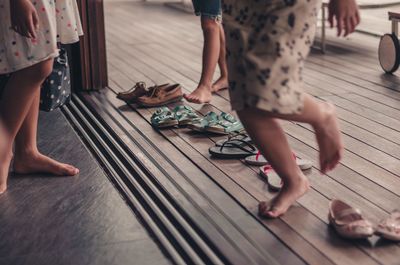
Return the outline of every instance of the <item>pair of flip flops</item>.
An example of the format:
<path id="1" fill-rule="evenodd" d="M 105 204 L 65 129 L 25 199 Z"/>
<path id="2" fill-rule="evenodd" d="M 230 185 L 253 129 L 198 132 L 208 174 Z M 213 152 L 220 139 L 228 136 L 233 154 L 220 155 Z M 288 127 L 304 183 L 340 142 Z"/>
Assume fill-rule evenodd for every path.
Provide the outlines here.
<path id="1" fill-rule="evenodd" d="M 229 159 L 242 159 L 251 156 L 256 155 L 258 152 L 257 148 L 253 145 L 251 139 L 247 135 L 243 134 L 231 136 L 226 140 L 217 141 L 214 147 L 209 148 L 209 152 L 212 156 L 216 158 Z"/>
<path id="2" fill-rule="evenodd" d="M 283 185 L 283 181 L 280 177 L 268 162 L 267 163 L 267 164 L 259 168 L 259 175 L 267 181 L 268 186 L 271 191 L 280 191 Z M 307 160 L 298 158 L 293 154 L 295 160 L 299 168 L 304 171 L 312 168 L 312 162 Z"/>
<path id="3" fill-rule="evenodd" d="M 165 128 L 177 126 L 185 126 L 189 124 L 198 122 L 200 120 L 200 116 L 196 113 L 194 109 L 189 106 L 183 105 L 179 105 L 172 110 L 167 107 L 162 107 L 157 109 L 153 114 L 151 118 L 151 123 L 154 127 L 159 128 Z"/>
<path id="4" fill-rule="evenodd" d="M 232 115 L 228 113 L 222 112 L 219 115 L 212 111 L 207 113 L 204 117 L 197 122 L 193 123 L 188 126 L 192 130 L 200 132 L 206 132 L 225 135 L 234 133 L 238 133 L 244 131 L 244 128 L 240 121 L 239 121 Z"/>
<path id="5" fill-rule="evenodd" d="M 342 237 L 353 239 L 365 239 L 375 234 L 383 238 L 394 241 L 400 241 L 400 211 L 398 210 L 393 211 L 388 217 L 381 220 L 376 227 L 369 221 L 365 218 L 363 216 L 360 210 L 352 207 L 343 201 L 335 199 L 330 202 L 329 207 L 329 222 Z"/>

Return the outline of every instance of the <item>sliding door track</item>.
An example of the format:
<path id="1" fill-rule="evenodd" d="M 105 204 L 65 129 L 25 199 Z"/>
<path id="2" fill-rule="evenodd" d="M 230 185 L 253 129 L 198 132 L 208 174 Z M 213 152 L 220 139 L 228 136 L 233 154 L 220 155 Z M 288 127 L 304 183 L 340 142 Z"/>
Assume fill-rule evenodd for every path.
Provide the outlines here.
<path id="1" fill-rule="evenodd" d="M 239 205 L 227 194 L 215 185 L 204 172 L 192 169 L 188 171 L 180 169 L 176 163 L 191 163 L 184 154 L 179 154 L 175 157 L 168 156 L 153 140 L 160 141 L 151 129 L 151 137 L 124 116 L 119 109 L 112 105 L 106 93 L 95 93 L 79 96 L 73 95 L 72 102 L 61 109 L 65 115 L 104 169 L 109 177 L 126 201 L 158 243 L 166 255 L 176 264 L 219 264 L 236 265 L 269 264 L 274 265 L 279 263 L 264 249 L 265 245 L 260 244 L 245 232 L 241 226 L 245 223 L 252 227 L 259 223 L 245 213 L 244 209 Z M 241 218 L 248 218 L 252 220 L 234 219 L 227 212 L 225 207 L 233 207 L 228 212 L 244 211 Z M 214 200 L 209 197 L 211 190 L 220 195 L 212 196 Z M 141 123 L 142 129 L 147 130 L 148 126 Z M 193 175 L 187 173 L 199 174 L 193 182 Z M 137 122 L 143 122 L 142 117 L 138 116 Z"/>
<path id="2" fill-rule="evenodd" d="M 128 203 L 141 219 L 152 235 L 157 239 L 159 244 L 175 264 L 231 264 L 217 249 L 213 249 L 208 240 L 203 238 L 196 230 L 189 221 L 184 218 L 166 196 L 164 192 L 154 183 L 154 177 L 142 167 L 129 153 L 126 146 L 119 140 L 117 135 L 112 132 L 98 119 L 92 113 L 78 97 L 74 95 L 72 102 L 62 109 L 63 112 L 89 147 L 108 174 L 111 180 L 124 196 Z"/>

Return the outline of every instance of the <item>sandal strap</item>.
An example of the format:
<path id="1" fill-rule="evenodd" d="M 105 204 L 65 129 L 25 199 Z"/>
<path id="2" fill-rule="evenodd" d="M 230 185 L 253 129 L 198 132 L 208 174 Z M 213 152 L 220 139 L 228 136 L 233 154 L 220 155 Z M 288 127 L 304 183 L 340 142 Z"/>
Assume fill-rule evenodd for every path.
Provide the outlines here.
<path id="1" fill-rule="evenodd" d="M 250 154 L 254 153 L 254 151 L 258 150 L 252 145 L 245 141 L 241 140 L 237 139 L 239 140 L 228 141 L 230 140 L 225 141 L 221 146 L 220 148 L 221 152 L 224 148 L 237 148 L 241 150 Z M 250 148 L 250 150 L 247 148 L 245 148 L 246 146 Z M 242 145 L 237 143 L 238 142 L 242 143 Z"/>
<path id="2" fill-rule="evenodd" d="M 350 208 L 343 210 L 335 214 L 335 219 L 341 219 L 347 216 L 352 215 L 357 215 L 361 216 L 361 211 L 359 209 L 353 208 Z"/>
<path id="3" fill-rule="evenodd" d="M 363 219 L 359 219 L 361 220 L 357 220 L 347 224 L 346 226 L 349 226 L 350 228 L 357 227 L 371 227 L 372 225 L 372 223 L 367 220 Z"/>
<path id="4" fill-rule="evenodd" d="M 168 107 L 160 107 L 162 108 L 158 108 L 153 114 L 151 118 L 151 122 L 154 124 L 158 124 L 163 121 L 167 120 L 171 120 L 175 119 L 175 117 L 174 115 Z"/>

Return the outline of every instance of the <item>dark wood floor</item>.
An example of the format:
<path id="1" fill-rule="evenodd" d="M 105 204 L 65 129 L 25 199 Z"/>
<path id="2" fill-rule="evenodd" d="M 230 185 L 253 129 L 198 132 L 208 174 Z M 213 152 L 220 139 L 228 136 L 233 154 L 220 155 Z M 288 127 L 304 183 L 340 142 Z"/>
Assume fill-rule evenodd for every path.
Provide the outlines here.
<path id="1" fill-rule="evenodd" d="M 9 180 L 9 189 L 6 194 L 0 196 L 0 265 L 32 265 L 91 264 L 95 265 L 126 264 L 170 264 L 139 222 L 134 214 L 126 204 L 100 167 L 80 140 L 59 110 L 49 113 L 41 113 L 39 128 L 39 147 L 42 152 L 62 161 L 76 165 L 81 171 L 77 177 L 53 177 L 42 175 L 11 176 Z"/>
<path id="2" fill-rule="evenodd" d="M 356 34 L 345 40 L 336 39 L 329 31 L 328 53 L 324 56 L 318 51 L 313 51 L 307 63 L 305 72 L 306 90 L 319 100 L 329 100 L 337 106 L 346 149 L 344 159 L 336 170 L 325 176 L 320 175 L 317 148 L 312 131 L 308 126 L 287 122 L 283 124 L 290 143 L 297 154 L 314 162 L 314 168 L 308 175 L 313 189 L 296 203 L 288 213 L 278 220 L 260 220 L 265 230 L 273 233 L 286 247 L 277 248 L 274 252 L 290 250 L 309 264 L 399 264 L 400 246 L 374 237 L 367 241 L 352 241 L 341 239 L 328 226 L 327 212 L 329 199 L 339 198 L 362 210 L 367 218 L 376 222 L 400 206 L 400 77 L 383 75 L 376 57 L 377 39 Z M 110 83 L 112 91 L 128 90 L 136 81 L 144 81 L 149 84 L 170 82 L 182 84 L 187 92 L 195 88 L 200 75 L 202 38 L 200 26 L 196 17 L 166 7 L 157 3 L 134 3 L 113 1 L 106 4 L 107 41 Z M 257 218 L 256 212 L 258 201 L 270 199 L 274 194 L 269 192 L 263 180 L 258 177 L 256 168 L 248 167 L 240 161 L 226 161 L 211 159 L 208 154 L 208 149 L 219 137 L 210 138 L 190 133 L 185 129 L 162 130 L 161 137 L 154 137 L 154 143 L 167 150 L 170 157 L 185 155 L 191 162 L 177 167 L 199 169 Z M 153 109 L 134 109 L 123 108 L 123 103 L 114 100 L 115 104 L 127 118 L 147 131 L 152 130 L 149 121 Z M 210 110 L 230 111 L 228 92 L 224 91 L 215 96 L 211 104 L 204 106 L 191 105 L 204 114 Z"/>

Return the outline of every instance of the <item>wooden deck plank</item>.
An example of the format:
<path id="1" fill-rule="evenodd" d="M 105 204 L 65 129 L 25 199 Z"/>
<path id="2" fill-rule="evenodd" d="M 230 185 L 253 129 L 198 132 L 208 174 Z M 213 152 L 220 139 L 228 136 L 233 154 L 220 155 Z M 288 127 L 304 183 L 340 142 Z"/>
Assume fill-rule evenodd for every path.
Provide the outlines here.
<path id="1" fill-rule="evenodd" d="M 336 237 L 330 230 L 321 232 L 327 224 L 326 207 L 330 198 L 341 197 L 365 211 L 370 218 L 375 221 L 398 206 L 400 201 L 399 155 L 398 146 L 400 139 L 396 105 L 400 99 L 400 95 L 396 90 L 397 78 L 380 77 L 379 67 L 374 66 L 375 55 L 371 55 L 372 45 L 360 48 L 355 57 L 363 62 L 363 67 L 355 68 L 350 59 L 352 52 L 357 50 L 355 39 L 348 42 L 352 45 L 349 50 L 342 41 L 335 40 L 329 48 L 333 50 L 337 45 L 342 51 L 335 59 L 332 52 L 322 56 L 317 53 L 312 53 L 306 69 L 306 90 L 311 94 L 323 100 L 330 100 L 338 106 L 338 112 L 347 145 L 347 149 L 344 160 L 340 166 L 326 177 L 318 176 L 317 149 L 312 133 L 307 126 L 301 126 L 291 123 L 285 123 L 285 128 L 292 146 L 300 156 L 312 159 L 316 166 L 310 176 L 313 190 L 299 201 L 293 212 L 284 217 L 277 227 L 273 222 L 262 221 L 265 225 L 308 262 L 313 263 L 326 256 L 325 260 L 339 264 L 353 263 L 356 259 L 371 262 L 378 261 L 384 264 L 396 264 L 400 247 L 394 244 L 374 248 L 361 243 L 355 243 L 348 252 L 342 253 L 342 247 L 348 243 Z M 109 27 L 109 51 L 113 72 L 118 70 L 124 74 L 115 79 L 113 89 L 125 90 L 142 76 L 143 80 L 156 83 L 173 82 L 180 82 L 188 92 L 195 88 L 200 75 L 202 38 L 197 19 L 183 14 L 181 19 L 175 18 L 176 12 L 169 13 L 166 9 L 165 14 L 150 23 L 137 23 L 134 28 L 120 27 L 129 21 L 130 8 L 117 8 L 117 15 Z M 238 194 L 239 200 L 244 206 L 254 213 L 256 201 L 269 199 L 272 195 L 266 191 L 262 180 L 258 178 L 256 170 L 245 167 L 242 163 L 213 160 L 208 159 L 207 149 L 217 139 L 199 138 L 182 130 L 162 131 L 162 134 L 168 139 L 182 152 L 188 152 L 192 149 L 197 155 L 193 161 L 231 194 Z M 214 97 L 211 108 L 229 111 L 227 91 L 225 91 Z M 295 244 L 291 241 L 289 236 L 283 237 L 281 228 L 290 227 Z M 154 16 L 164 8 L 150 5 L 147 7 Z M 152 110 L 137 110 L 147 121 Z M 302 238 L 307 249 L 309 254 L 301 253 Z M 194 107 L 204 114 L 209 108 Z M 299 223 L 294 221 L 295 217 L 300 218 L 304 221 Z M 318 229 L 309 229 L 308 223 L 313 225 Z M 138 19 L 146 17 L 142 12 Z M 230 180 L 241 188 L 235 188 Z M 239 195 L 246 191 L 249 195 Z"/>
<path id="2" fill-rule="evenodd" d="M 101 168 L 85 147 L 59 110 L 49 113 L 41 113 L 39 122 L 38 141 L 39 148 L 43 153 L 61 161 L 72 164 L 80 168 L 80 175 L 73 177 L 50 177 L 44 174 L 11 176 L 9 180 L 9 190 L 1 196 L 0 205 L 1 216 L 0 221 L 0 264 L 66 264 L 71 262 L 89 264 L 106 264 L 113 261 L 134 259 L 141 260 L 141 264 L 170 264 L 161 251 L 114 188 Z M 146 254 L 142 251 L 138 251 L 141 245 L 147 245 L 147 251 L 153 255 Z"/>
<path id="3" fill-rule="evenodd" d="M 253 253 L 251 249 L 246 250 L 248 242 L 242 240 L 244 238 L 239 236 L 238 231 L 246 231 L 246 233 L 242 232 L 255 246 L 262 244 L 258 247 L 261 253 L 284 253 L 284 250 L 275 237 L 271 236 L 266 230 L 260 230 L 253 218 L 251 222 L 245 218 L 246 214 L 242 208 L 229 202 L 227 194 L 221 191 L 218 186 L 212 185 L 212 181 L 194 164 L 193 164 L 181 153 L 177 150 L 157 132 L 152 129 L 147 120 L 140 121 L 140 116 L 134 113 L 128 108 L 124 108 L 124 104 L 115 99 L 114 94 L 104 97 L 114 102 L 116 107 L 113 112 L 120 110 L 129 114 L 129 120 L 135 120 L 134 126 L 140 130 L 143 135 L 136 133 L 134 129 L 128 129 L 129 135 L 120 129 L 133 127 L 124 118 L 113 113 L 112 117 L 116 119 L 121 123 L 122 127 L 112 127 L 122 138 L 134 153 L 141 153 L 132 143 L 132 138 L 137 141 L 145 136 L 152 140 L 148 142 L 141 140 L 141 146 L 149 153 L 152 160 L 157 161 L 168 174 L 172 177 L 175 185 L 182 187 L 180 192 L 173 194 L 181 205 L 185 200 L 180 194 L 181 192 L 188 194 L 187 198 L 190 198 L 192 204 L 188 204 L 185 209 L 196 222 L 201 222 L 201 216 L 195 214 L 196 210 L 200 207 L 219 228 L 222 231 L 227 231 L 226 235 L 232 238 L 232 242 L 239 244 L 238 253 L 242 252 L 253 259 L 257 259 L 257 253 Z M 281 255 L 280 263 L 284 262 L 299 263 L 289 251 L 285 255 Z M 153 172 L 157 175 L 157 180 L 161 183 L 166 183 L 161 173 Z M 141 155 L 144 164 L 150 165 L 152 161 L 147 161 L 146 154 Z M 101 106 L 109 104 L 101 97 Z M 264 251 L 264 245 L 270 245 L 269 251 Z M 108 124 L 114 124 L 109 118 L 105 117 Z M 238 232 L 232 229 L 235 222 Z M 187 176 L 197 176 L 191 180 Z M 209 228 L 205 230 L 209 233 L 213 231 Z M 222 241 L 219 246 L 223 248 Z M 149 168 L 152 170 L 158 170 L 155 168 Z M 219 215 L 215 210 L 219 209 Z M 231 224 L 225 221 L 230 220 Z M 178 168 L 174 168 L 175 164 Z M 185 165 L 184 167 L 178 165 Z M 196 186 L 198 190 L 194 189 Z"/>

